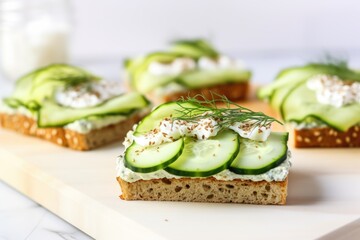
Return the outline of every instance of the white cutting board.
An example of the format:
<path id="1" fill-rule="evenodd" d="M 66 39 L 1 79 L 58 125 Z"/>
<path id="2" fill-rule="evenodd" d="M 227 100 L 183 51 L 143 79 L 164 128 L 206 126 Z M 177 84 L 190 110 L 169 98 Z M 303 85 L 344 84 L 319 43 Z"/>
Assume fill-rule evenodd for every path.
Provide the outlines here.
<path id="1" fill-rule="evenodd" d="M 0 129 L 0 179 L 50 210 L 96 239 L 234 239 L 311 239 L 319 237 L 360 218 L 360 149 L 313 149 L 293 150 L 293 165 L 289 178 L 289 189 L 288 204 L 284 206 L 266 206 L 231 204 L 200 203 L 125 201 L 119 199 L 120 190 L 115 178 L 115 160 L 122 150 L 121 142 L 90 152 L 78 152 L 57 146 L 42 140 L 25 136 L 9 131 Z M 249 106 L 255 109 L 269 111 L 265 104 L 255 102 Z"/>

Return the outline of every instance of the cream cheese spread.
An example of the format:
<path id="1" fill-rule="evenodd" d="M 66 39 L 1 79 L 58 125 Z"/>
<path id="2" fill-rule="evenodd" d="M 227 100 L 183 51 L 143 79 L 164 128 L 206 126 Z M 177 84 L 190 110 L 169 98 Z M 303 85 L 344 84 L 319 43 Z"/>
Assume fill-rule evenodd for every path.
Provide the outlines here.
<path id="1" fill-rule="evenodd" d="M 25 107 L 21 106 L 16 107 L 18 108 L 13 108 L 7 105 L 2 101 L 0 101 L 0 112 L 2 112 L 10 115 L 14 114 L 18 114 L 23 115 L 30 118 L 35 119 L 37 118 L 36 113 L 31 112 L 30 110 Z"/>
<path id="2" fill-rule="evenodd" d="M 291 154 L 289 150 L 287 159 L 278 166 L 264 173 L 256 175 L 242 175 L 234 173 L 226 169 L 219 173 L 211 176 L 218 180 L 223 180 L 223 181 L 239 179 L 243 180 L 260 181 L 265 181 L 269 182 L 276 181 L 284 181 L 288 175 L 291 164 L 290 160 L 291 158 Z M 158 170 L 154 172 L 148 173 L 139 173 L 135 172 L 130 169 L 125 167 L 124 162 L 124 156 L 120 155 L 117 160 L 117 176 L 124 180 L 128 182 L 134 182 L 140 180 L 148 180 L 166 178 L 182 178 L 184 177 L 174 175 L 169 173 L 164 170 Z"/>
<path id="3" fill-rule="evenodd" d="M 294 129 L 300 129 L 298 130 L 304 129 L 319 128 L 323 127 L 327 127 L 329 126 L 325 124 L 319 120 L 315 118 L 311 117 L 307 117 L 304 121 L 297 123 L 299 122 L 292 122 L 290 123 L 292 127 L 296 128 Z"/>
<path id="4" fill-rule="evenodd" d="M 336 76 L 324 75 L 317 75 L 307 80 L 307 87 L 312 90 L 316 92 L 316 96 L 318 101 L 323 104 L 328 104 L 337 107 L 342 107 L 349 104 L 360 103 L 360 82 L 346 81 L 342 80 Z"/>
<path id="5" fill-rule="evenodd" d="M 154 97 L 162 99 L 161 98 L 163 97 L 167 95 L 168 95 L 179 92 L 187 91 L 188 89 L 182 85 L 179 84 L 175 82 L 171 82 L 167 84 L 162 86 L 162 87 L 155 88 L 153 91 Z"/>
<path id="6" fill-rule="evenodd" d="M 295 129 L 306 129 L 317 128 L 328 127 L 327 125 L 322 123 L 317 122 L 313 121 L 315 122 L 299 122 L 301 123 L 292 122 L 292 124 Z"/>
<path id="7" fill-rule="evenodd" d="M 90 117 L 86 119 L 80 119 L 73 122 L 64 126 L 64 128 L 83 134 L 86 134 L 93 130 L 98 129 L 114 124 L 118 123 L 126 119 L 127 119 L 127 117 L 118 115 L 119 116 L 94 117 Z"/>
<path id="8" fill-rule="evenodd" d="M 116 116 L 94 117 L 90 117 L 86 119 L 80 119 L 73 122 L 64 126 L 64 128 L 83 134 L 89 133 L 91 131 L 95 129 L 99 129 L 110 125 L 118 123 L 128 118 L 125 116 L 118 115 Z M 37 118 L 36 114 L 27 109 L 27 108 L 20 106 L 16 108 L 12 108 L 8 106 L 2 102 L 0 102 L 0 112 L 2 112 L 8 114 L 18 114 L 26 116 L 33 119 L 37 119 Z"/>
<path id="9" fill-rule="evenodd" d="M 92 107 L 97 105 L 111 98 L 121 94 L 123 90 L 119 82 L 101 81 L 97 83 L 93 83 L 86 85 L 81 85 L 64 89 L 59 89 L 55 94 L 55 98 L 57 102 L 61 105 L 68 107 L 75 108 L 81 108 Z"/>
<path id="10" fill-rule="evenodd" d="M 79 133 L 84 134 L 88 133 L 93 130 L 98 129 L 114 124 L 116 124 L 127 119 L 132 117 L 132 115 L 128 116 L 116 115 L 112 115 L 114 116 L 107 116 L 99 117 L 95 116 L 89 117 L 85 119 L 80 119 L 66 125 L 63 127 L 68 129 Z M 150 106 L 137 111 L 133 114 L 135 114 L 139 116 L 143 116 L 147 114 L 150 110 Z"/>
<path id="11" fill-rule="evenodd" d="M 299 130 L 304 129 L 321 128 L 328 128 L 329 126 L 315 119 L 312 121 L 306 121 L 298 123 L 296 122 L 291 122 L 291 124 L 294 128 Z M 353 126 L 360 126 L 360 123 L 357 124 Z"/>

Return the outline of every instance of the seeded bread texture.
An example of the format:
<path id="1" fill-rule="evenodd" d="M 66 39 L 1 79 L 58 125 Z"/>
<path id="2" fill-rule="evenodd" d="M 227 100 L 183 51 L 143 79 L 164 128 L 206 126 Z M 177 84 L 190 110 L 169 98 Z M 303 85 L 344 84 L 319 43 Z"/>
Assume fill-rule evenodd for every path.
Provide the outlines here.
<path id="1" fill-rule="evenodd" d="M 211 177 L 207 178 L 191 178 L 169 179 L 165 178 L 161 179 L 145 180 L 139 180 L 135 182 L 127 182 L 119 177 L 117 179 L 120 185 L 122 192 L 121 199 L 128 200 L 145 200 L 168 201 L 201 202 L 235 203 L 271 205 L 281 205 L 286 204 L 287 190 L 287 178 L 283 181 L 277 181 L 271 182 L 261 181 L 257 182 L 248 180 L 243 180 L 221 181 Z"/>
<path id="2" fill-rule="evenodd" d="M 300 148 L 305 148 L 320 147 L 324 148 L 347 147 L 360 147 L 360 126 L 353 126 L 348 131 L 344 132 L 338 131 L 334 129 L 327 127 L 316 128 L 302 129 L 295 129 L 294 131 L 295 143 L 295 147 Z"/>
<path id="3" fill-rule="evenodd" d="M 150 93 L 145 96 L 150 99 L 154 103 L 159 104 L 171 101 L 175 101 L 182 97 L 186 98 L 187 96 L 193 97 L 199 94 L 204 96 L 209 99 L 216 99 L 220 97 L 210 94 L 215 93 L 218 95 L 222 96 L 222 95 L 226 96 L 229 100 L 234 101 L 239 101 L 246 100 L 248 96 L 249 90 L 249 82 L 242 82 L 240 83 L 231 83 L 223 84 L 205 88 L 198 89 L 194 89 L 178 92 L 167 94 L 161 97 L 155 95 Z"/>
<path id="4" fill-rule="evenodd" d="M 18 114 L 8 114 L 0 113 L 0 125 L 4 128 L 13 130 L 28 135 L 44 139 L 53 143 L 76 150 L 82 150 L 80 151 L 90 150 L 112 142 L 124 139 L 127 132 L 131 129 L 133 125 L 139 121 L 141 117 L 138 115 L 134 115 L 127 119 L 118 123 L 114 124 L 98 129 L 93 130 L 88 133 L 83 134 L 64 128 L 38 128 L 35 120 L 26 116 Z"/>

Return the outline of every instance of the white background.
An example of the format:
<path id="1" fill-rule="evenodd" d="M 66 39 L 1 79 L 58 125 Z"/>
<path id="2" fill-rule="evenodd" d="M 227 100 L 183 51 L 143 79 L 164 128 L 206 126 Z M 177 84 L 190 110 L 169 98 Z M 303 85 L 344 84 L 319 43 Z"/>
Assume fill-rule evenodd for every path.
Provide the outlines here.
<path id="1" fill-rule="evenodd" d="M 77 58 L 118 56 L 132 54 L 161 48 L 172 39 L 180 37 L 207 37 L 218 47 L 227 53 L 251 55 L 266 55 L 310 52 L 336 52 L 349 56 L 360 49 L 360 1 L 354 0 L 249 0 L 221 0 L 215 1 L 193 0 L 180 0 L 176 1 L 164 0 L 71 0 L 73 6 L 75 27 L 73 42 L 73 56 Z"/>

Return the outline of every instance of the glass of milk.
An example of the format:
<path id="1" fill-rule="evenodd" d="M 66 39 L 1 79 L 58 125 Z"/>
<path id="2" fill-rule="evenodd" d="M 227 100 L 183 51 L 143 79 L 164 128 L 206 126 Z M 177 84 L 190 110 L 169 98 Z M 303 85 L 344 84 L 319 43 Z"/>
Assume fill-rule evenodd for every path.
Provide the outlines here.
<path id="1" fill-rule="evenodd" d="M 48 65 L 52 63 L 64 63 L 68 61 L 69 55 L 69 38 L 71 27 L 70 5 L 68 0 L 0 0 L 0 58 L 3 75 L 10 79 L 16 79 L 29 72 L 37 68 Z"/>

